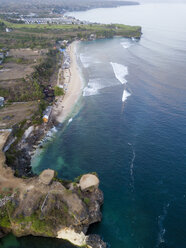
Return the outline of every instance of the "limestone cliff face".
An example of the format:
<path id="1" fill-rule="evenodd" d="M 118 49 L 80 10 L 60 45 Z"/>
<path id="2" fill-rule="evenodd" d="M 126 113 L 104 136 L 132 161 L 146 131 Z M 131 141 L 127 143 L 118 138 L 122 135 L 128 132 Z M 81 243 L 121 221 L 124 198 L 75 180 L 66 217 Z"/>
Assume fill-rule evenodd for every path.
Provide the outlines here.
<path id="1" fill-rule="evenodd" d="M 8 230 L 12 232 L 17 236 L 33 235 L 38 236 L 54 237 L 66 239 L 78 246 L 97 247 L 106 247 L 105 243 L 97 236 L 86 236 L 87 230 L 90 224 L 101 221 L 101 214 L 100 207 L 103 202 L 103 195 L 99 187 L 99 180 L 95 175 L 89 174 L 82 176 L 80 182 L 69 183 L 56 179 L 54 170 L 44 170 L 40 176 L 24 180 L 18 185 L 17 190 L 13 192 L 10 198 L 0 206 L 0 226 L 2 230 L 2 233 Z M 0 201 L 0 203 L 3 202 L 3 197 Z"/>
<path id="2" fill-rule="evenodd" d="M 6 142 L 3 151 L 5 152 L 7 165 L 15 171 L 17 176 L 21 177 L 24 176 L 29 176 L 29 177 L 33 176 L 33 174 L 31 164 L 31 156 L 34 152 L 36 148 L 40 143 L 41 139 L 45 136 L 50 126 L 46 126 L 43 124 L 39 126 L 30 126 L 30 122 L 28 121 L 24 123 L 19 125 L 15 125 Z M 22 137 L 20 137 L 20 132 L 22 135 Z"/>

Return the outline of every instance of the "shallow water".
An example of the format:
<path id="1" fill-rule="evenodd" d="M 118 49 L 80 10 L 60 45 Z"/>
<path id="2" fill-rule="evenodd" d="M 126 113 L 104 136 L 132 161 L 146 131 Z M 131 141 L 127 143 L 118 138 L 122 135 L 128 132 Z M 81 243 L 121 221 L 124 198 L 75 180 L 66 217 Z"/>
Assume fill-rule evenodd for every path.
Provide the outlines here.
<path id="1" fill-rule="evenodd" d="M 58 171 L 60 177 L 72 179 L 80 174 L 95 171 L 99 174 L 102 189 L 105 197 L 102 223 L 91 226 L 90 233 L 99 233 L 112 248 L 147 248 L 151 247 L 186 248 L 186 191 L 186 169 L 185 165 L 186 157 L 186 84 L 185 80 L 186 58 L 186 34 L 185 30 L 186 18 L 186 4 L 145 4 L 140 6 L 123 7 L 114 9 L 98 9 L 73 14 L 78 18 L 103 22 L 117 22 L 129 24 L 138 24 L 143 26 L 143 36 L 139 42 L 121 38 L 108 39 L 81 43 L 77 50 L 84 78 L 86 84 L 81 101 L 81 108 L 79 112 L 46 148 L 40 159 L 35 160 L 33 164 L 35 172 L 39 172 L 46 168 L 52 168 Z M 9 238 L 3 239 L 4 244 L 0 247 L 20 247 L 27 248 L 28 242 L 33 243 L 33 247 L 66 247 L 66 245 L 55 240 L 29 237 L 30 238 L 17 239 L 17 246 L 6 246 Z"/>

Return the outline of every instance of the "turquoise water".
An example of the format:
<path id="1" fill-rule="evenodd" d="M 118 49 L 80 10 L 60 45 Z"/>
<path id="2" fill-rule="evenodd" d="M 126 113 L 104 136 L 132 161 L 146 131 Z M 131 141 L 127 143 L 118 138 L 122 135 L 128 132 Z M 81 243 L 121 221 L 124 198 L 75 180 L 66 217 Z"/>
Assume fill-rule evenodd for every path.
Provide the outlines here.
<path id="1" fill-rule="evenodd" d="M 143 26 L 143 35 L 140 41 L 118 38 L 79 43 L 77 52 L 84 79 L 86 83 L 81 100 L 81 107 L 79 112 L 65 128 L 61 128 L 53 142 L 48 145 L 41 157 L 34 162 L 34 170 L 38 173 L 46 168 L 52 168 L 57 170 L 60 177 L 72 179 L 80 174 L 95 171 L 99 174 L 101 182 L 100 186 L 104 193 L 103 219 L 101 223 L 92 226 L 88 232 L 100 234 L 111 248 L 186 248 L 186 242 L 186 180 L 186 169 L 185 165 L 186 157 L 186 84 L 185 80 L 186 58 L 186 34 L 185 30 L 186 18 L 186 4 L 145 4 L 140 6 L 123 7 L 114 9 L 100 9 L 79 13 L 73 13 L 77 18 L 109 23 L 116 22 L 130 24 L 138 24 Z M 58 247 L 63 248 L 69 246 L 61 241 L 50 239 L 27 237 L 15 240 L 13 236 L 2 240 L 0 247 Z M 12 245 L 7 244 L 13 238 Z"/>

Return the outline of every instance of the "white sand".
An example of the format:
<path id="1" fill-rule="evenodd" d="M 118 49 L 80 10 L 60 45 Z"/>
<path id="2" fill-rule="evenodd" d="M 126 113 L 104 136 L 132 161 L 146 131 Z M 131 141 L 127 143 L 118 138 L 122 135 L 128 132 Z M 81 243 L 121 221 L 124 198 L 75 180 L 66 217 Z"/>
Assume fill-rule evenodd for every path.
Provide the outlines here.
<path id="1" fill-rule="evenodd" d="M 75 48 L 77 42 L 72 42 L 67 49 L 68 54 L 69 53 L 71 61 L 70 69 L 66 69 L 63 74 L 64 78 L 64 84 L 66 84 L 66 86 L 64 86 L 64 89 L 68 89 L 67 90 L 64 97 L 60 97 L 55 105 L 54 104 L 52 116 L 55 118 L 57 122 L 62 123 L 69 116 L 78 100 L 82 92 L 83 86 L 79 73 L 78 67 L 76 59 Z"/>
<path id="2" fill-rule="evenodd" d="M 58 233 L 58 234 L 57 238 L 62 239 L 68 240 L 69 241 L 73 244 L 81 247 L 86 245 L 86 238 L 87 238 L 83 232 L 79 233 L 76 232 L 72 229 L 68 228 L 65 228 L 61 229 Z"/>

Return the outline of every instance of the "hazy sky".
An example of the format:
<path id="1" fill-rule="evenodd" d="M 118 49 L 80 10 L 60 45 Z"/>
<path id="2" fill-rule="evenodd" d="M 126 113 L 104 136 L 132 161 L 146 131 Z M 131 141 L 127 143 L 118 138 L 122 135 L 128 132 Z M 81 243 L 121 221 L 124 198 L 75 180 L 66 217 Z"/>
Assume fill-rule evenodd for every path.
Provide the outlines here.
<path id="1" fill-rule="evenodd" d="M 164 2 L 169 3 L 167 2 L 175 3 L 179 3 L 177 2 L 184 3 L 182 2 L 186 3 L 186 0 L 136 0 L 139 2 L 152 2 L 157 3 L 155 2 L 159 3 L 163 2 L 162 3 Z"/>
<path id="2" fill-rule="evenodd" d="M 170 2 L 171 3 L 186 3 L 186 0 L 125 0 L 128 1 L 132 1 L 144 3 L 166 3 L 164 2 L 168 3 Z M 23 3 L 23 0 L 0 0 L 0 3 L 4 3 L 13 2 L 19 4 L 19 3 Z M 24 2 L 33 2 L 31 1 L 35 2 L 46 3 L 46 0 L 27 0 Z M 84 2 L 89 1 L 96 2 L 100 0 L 97 0 L 81 0 L 81 2 L 86 1 Z M 51 0 L 47 0 L 47 3 L 51 3 L 51 4 L 55 2 L 55 1 Z M 101 0 L 102 1 L 115 1 L 113 0 Z M 73 1 L 78 2 L 78 0 L 70 0 L 70 2 Z M 58 2 L 60 3 L 60 0 L 55 0 Z M 64 2 L 64 0 L 61 0 L 61 2 Z"/>

